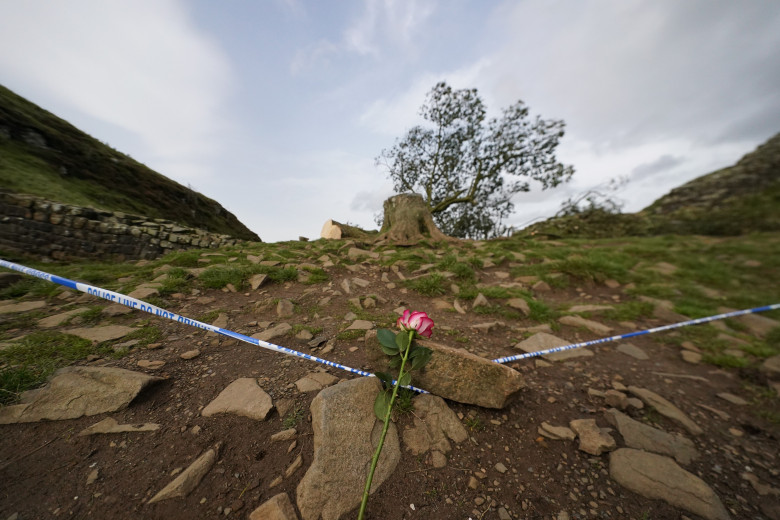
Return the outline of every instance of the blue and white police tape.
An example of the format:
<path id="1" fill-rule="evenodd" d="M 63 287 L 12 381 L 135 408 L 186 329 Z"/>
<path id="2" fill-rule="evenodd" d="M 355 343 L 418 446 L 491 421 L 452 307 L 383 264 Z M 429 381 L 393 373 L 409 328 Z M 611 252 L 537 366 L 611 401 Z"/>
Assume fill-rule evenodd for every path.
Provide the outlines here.
<path id="1" fill-rule="evenodd" d="M 522 359 L 550 354 L 598 344 L 625 339 L 686 326 L 706 323 L 712 321 L 761 312 L 780 309 L 780 303 L 749 309 L 734 311 L 702 318 L 695 319 L 630 333 L 604 338 L 538 351 L 505 357 L 492 360 L 497 363 L 506 363 Z"/>
<path id="2" fill-rule="evenodd" d="M 1 259 L 0 266 L 32 276 L 123 305 L 186 325 L 213 332 L 273 351 L 309 360 L 365 377 L 373 377 L 374 374 L 337 363 L 254 338 L 232 331 L 201 322 L 166 310 L 123 294 L 75 281 Z M 420 393 L 429 393 L 422 389 L 410 385 L 405 387 Z"/>

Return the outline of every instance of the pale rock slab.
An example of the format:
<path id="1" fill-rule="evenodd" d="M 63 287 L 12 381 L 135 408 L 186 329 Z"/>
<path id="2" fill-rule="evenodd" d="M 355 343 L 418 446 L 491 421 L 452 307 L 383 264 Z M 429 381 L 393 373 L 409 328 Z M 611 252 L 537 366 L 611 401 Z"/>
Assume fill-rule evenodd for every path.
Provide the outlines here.
<path id="1" fill-rule="evenodd" d="M 114 419 L 109 417 L 81 431 L 77 436 L 85 436 L 97 434 L 125 433 L 132 432 L 147 432 L 159 430 L 160 425 L 155 423 L 133 424 L 120 424 Z"/>
<path id="2" fill-rule="evenodd" d="M 230 384 L 212 401 L 202 410 L 201 414 L 206 417 L 224 413 L 228 413 L 246 417 L 257 420 L 264 420 L 273 406 L 271 398 L 259 385 L 256 378 L 240 378 Z"/>
<path id="3" fill-rule="evenodd" d="M 671 458 L 629 448 L 616 449 L 610 456 L 610 477 L 622 486 L 647 498 L 664 500 L 671 505 L 698 515 L 708 520 L 730 520 L 729 514 L 715 493 L 703 480 L 681 468 Z"/>
<path id="4" fill-rule="evenodd" d="M 299 518 L 295 511 L 287 493 L 280 493 L 267 501 L 253 511 L 249 516 L 249 520 L 298 520 Z"/>
<path id="5" fill-rule="evenodd" d="M 276 310 L 277 316 L 282 317 L 289 317 L 293 316 L 294 312 L 294 304 L 288 299 L 283 299 L 278 302 Z"/>
<path id="6" fill-rule="evenodd" d="M 87 309 L 81 308 L 75 309 L 43 318 L 37 322 L 38 327 L 45 328 L 51 328 L 56 327 L 62 324 L 67 320 L 72 317 L 82 312 Z"/>
<path id="7" fill-rule="evenodd" d="M 354 320 L 350 326 L 344 330 L 370 330 L 374 328 L 373 322 L 366 320 Z"/>
<path id="8" fill-rule="evenodd" d="M 433 466 L 438 467 L 446 466 L 446 454 L 450 452 L 452 448 L 450 441 L 457 443 L 462 442 L 468 438 L 468 433 L 454 412 L 450 409 L 442 398 L 429 394 L 420 394 L 413 399 L 414 415 L 414 424 L 403 432 L 403 438 L 405 446 L 414 455 L 420 455 L 430 451 L 434 456 L 437 452 L 443 456 L 432 457 Z"/>
<path id="9" fill-rule="evenodd" d="M 572 441 L 576 438 L 576 434 L 570 428 L 563 426 L 554 426 L 544 421 L 537 429 L 538 433 L 543 436 L 555 440 L 565 440 Z"/>
<path id="10" fill-rule="evenodd" d="M 195 489 L 217 460 L 220 447 L 218 444 L 215 448 L 208 450 L 197 459 L 193 463 L 153 497 L 147 504 L 152 504 L 159 501 L 174 498 L 186 496 Z"/>
<path id="11" fill-rule="evenodd" d="M 612 328 L 600 323 L 577 316 L 564 316 L 558 319 L 559 323 L 575 327 L 583 327 L 596 334 L 603 335 L 607 335 L 612 332 Z"/>
<path id="12" fill-rule="evenodd" d="M 250 337 L 267 342 L 278 337 L 283 336 L 287 334 L 292 330 L 292 326 L 288 323 L 284 322 L 286 323 L 281 323 L 273 327 L 259 333 L 254 334 Z"/>
<path id="13" fill-rule="evenodd" d="M 555 336 L 544 332 L 539 332 L 527 339 L 514 345 L 514 348 L 522 350 L 529 353 L 536 352 L 553 348 L 570 345 L 571 343 Z M 561 361 L 573 358 L 593 356 L 593 352 L 585 348 L 579 348 L 550 354 L 541 355 L 543 358 L 551 361 Z"/>
<path id="14" fill-rule="evenodd" d="M 27 302 L 9 303 L 0 305 L 0 314 L 6 314 L 26 312 L 42 308 L 46 306 L 46 301 L 25 301 Z"/>
<path id="15" fill-rule="evenodd" d="M 0 424 L 10 424 L 24 422 L 36 422 L 42 420 L 56 420 L 71 419 L 124 409 L 147 386 L 162 379 L 138 372 L 123 369 L 107 367 L 85 367 L 73 366 L 63 368 L 55 372 L 47 385 L 40 389 L 23 393 L 20 404 L 0 408 Z"/>
<path id="16" fill-rule="evenodd" d="M 637 397 L 643 401 L 646 405 L 654 407 L 660 414 L 676 422 L 685 428 L 691 434 L 697 436 L 702 434 L 703 430 L 682 411 L 669 401 L 652 391 L 634 386 L 629 386 L 628 390 Z"/>
<path id="17" fill-rule="evenodd" d="M 108 306 L 103 310 L 103 314 L 107 316 L 112 317 L 129 314 L 133 312 L 133 309 L 124 305 L 117 303 L 115 303 Z"/>
<path id="18" fill-rule="evenodd" d="M 766 337 L 772 329 L 780 327 L 780 321 L 775 320 L 758 314 L 747 314 L 732 318 L 742 323 L 751 333 L 760 337 Z M 735 309 L 724 307 L 719 307 L 717 312 L 724 313 L 735 311 Z"/>
<path id="19" fill-rule="evenodd" d="M 312 372 L 295 382 L 297 389 L 301 392 L 319 391 L 326 387 L 333 385 L 338 379 L 337 377 L 325 372 Z"/>
<path id="20" fill-rule="evenodd" d="M 609 434 L 602 431 L 596 424 L 595 419 L 580 419 L 570 421 L 569 425 L 572 431 L 576 433 L 579 439 L 579 449 L 589 454 L 597 456 L 607 451 L 613 451 L 616 447 L 616 442 Z"/>
<path id="21" fill-rule="evenodd" d="M 139 329 L 131 327 L 119 325 L 107 325 L 109 326 L 89 327 L 69 329 L 64 331 L 66 334 L 70 334 L 98 343 L 122 338 Z"/>
<path id="22" fill-rule="evenodd" d="M 508 306 L 515 309 L 520 310 L 523 315 L 529 316 L 531 311 L 528 303 L 525 299 L 521 298 L 512 298 L 506 302 Z"/>
<path id="23" fill-rule="evenodd" d="M 303 520 L 337 520 L 360 504 L 371 460 L 382 430 L 382 424 L 376 419 L 373 409 L 374 401 L 381 387 L 378 378 L 371 377 L 349 380 L 323 390 L 313 399 L 311 406 L 314 452 L 311 465 L 297 487 L 297 505 Z M 393 472 L 400 459 L 400 447 L 396 427 L 391 422 L 372 482 L 371 492 L 375 491 Z"/>
<path id="24" fill-rule="evenodd" d="M 604 305 L 584 304 L 586 305 L 576 305 L 569 308 L 569 312 L 576 313 L 583 313 L 585 312 L 596 313 L 608 310 L 613 310 L 614 306 Z"/>
<path id="25" fill-rule="evenodd" d="M 155 296 L 159 295 L 158 287 L 156 287 L 149 285 L 141 285 L 133 291 L 128 294 L 129 297 L 142 300 L 151 296 Z"/>
<path id="26" fill-rule="evenodd" d="M 680 435 L 670 434 L 659 429 L 644 424 L 635 420 L 615 409 L 610 409 L 605 412 L 606 418 L 618 431 L 623 438 L 627 447 L 639 449 L 673 457 L 679 463 L 685 465 L 698 458 L 698 453 L 692 441 Z"/>
<path id="27" fill-rule="evenodd" d="M 740 397 L 730 393 L 726 392 L 723 392 L 715 394 L 720 398 L 733 404 L 740 406 L 744 406 L 750 404 L 746 400 Z"/>
<path id="28" fill-rule="evenodd" d="M 771 376 L 776 378 L 780 377 L 780 355 L 776 355 L 766 359 L 762 364 L 760 370 L 766 373 Z"/>

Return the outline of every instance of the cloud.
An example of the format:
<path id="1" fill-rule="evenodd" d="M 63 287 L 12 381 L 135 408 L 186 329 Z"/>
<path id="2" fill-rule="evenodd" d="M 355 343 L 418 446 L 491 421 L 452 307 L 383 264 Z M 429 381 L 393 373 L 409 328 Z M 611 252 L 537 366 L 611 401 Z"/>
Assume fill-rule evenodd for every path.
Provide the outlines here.
<path id="1" fill-rule="evenodd" d="M 99 121 L 135 136 L 144 148 L 140 154 L 153 164 L 170 162 L 180 164 L 165 175 L 182 178 L 199 174 L 179 159 L 186 155 L 192 167 L 215 154 L 220 147 L 219 136 L 229 125 L 222 115 L 222 107 L 231 89 L 232 71 L 228 60 L 215 42 L 197 30 L 183 5 L 174 0 L 104 2 L 100 0 L 81 0 L 64 3 L 0 3 L 0 46 L 15 51 L 0 53 L 0 70 L 8 86 L 25 91 L 34 91 L 41 97 L 81 114 L 81 119 Z M 77 119 L 71 121 L 82 127 Z"/>
<path id="2" fill-rule="evenodd" d="M 631 171 L 630 178 L 632 180 L 637 181 L 662 172 L 666 172 L 685 162 L 685 158 L 677 156 L 674 156 L 667 154 L 659 156 L 655 161 L 643 163 L 636 167 Z"/>

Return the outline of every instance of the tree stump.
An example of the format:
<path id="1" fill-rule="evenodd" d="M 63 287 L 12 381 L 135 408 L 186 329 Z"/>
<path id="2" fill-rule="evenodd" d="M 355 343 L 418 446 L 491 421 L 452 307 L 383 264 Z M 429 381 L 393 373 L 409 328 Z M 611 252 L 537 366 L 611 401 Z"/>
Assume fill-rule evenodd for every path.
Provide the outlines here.
<path id="1" fill-rule="evenodd" d="M 429 208 L 420 194 L 406 193 L 391 197 L 384 202 L 384 216 L 383 225 L 378 240 L 386 240 L 398 245 L 414 245 L 422 240 L 429 239 L 435 241 L 445 240 L 450 241 L 455 239 L 444 234 L 438 229 L 433 220 Z"/>

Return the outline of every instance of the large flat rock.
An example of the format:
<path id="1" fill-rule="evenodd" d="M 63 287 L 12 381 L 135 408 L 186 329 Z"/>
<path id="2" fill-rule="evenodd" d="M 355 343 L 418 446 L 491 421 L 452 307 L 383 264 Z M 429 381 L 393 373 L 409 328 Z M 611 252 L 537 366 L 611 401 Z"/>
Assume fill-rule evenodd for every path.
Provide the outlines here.
<path id="1" fill-rule="evenodd" d="M 202 410 L 201 414 L 206 417 L 225 413 L 238 415 L 257 420 L 264 420 L 273 406 L 271 397 L 259 386 L 257 378 L 241 378 L 234 381 L 229 385 L 212 401 Z"/>
<path id="2" fill-rule="evenodd" d="M 163 379 L 138 372 L 118 368 L 104 367 L 84 367 L 76 366 L 63 368 L 57 371 L 45 387 L 23 394 L 21 404 L 0 408 L 0 424 L 70 419 L 124 409 L 146 386 Z"/>
<path id="3" fill-rule="evenodd" d="M 432 349 L 433 353 L 429 362 L 422 369 L 412 372 L 412 385 L 426 390 L 441 397 L 461 403 L 497 409 L 505 407 L 511 397 L 525 386 L 524 380 L 519 372 L 505 365 L 499 364 L 465 351 L 430 341 L 418 341 L 419 345 Z M 388 365 L 389 358 L 383 354 L 378 344 L 365 349 L 374 371 L 392 372 Z"/>
<path id="4" fill-rule="evenodd" d="M 122 338 L 137 330 L 136 328 L 120 325 L 107 325 L 109 326 L 88 327 L 69 329 L 63 332 L 74 335 L 98 343 Z"/>
<path id="5" fill-rule="evenodd" d="M 379 379 L 366 377 L 346 381 L 322 390 L 313 400 L 311 406 L 314 452 L 314 457 L 311 465 L 297 487 L 297 503 L 302 520 L 337 520 L 360 504 L 371 461 L 382 431 L 382 423 L 376 419 L 373 409 L 374 401 L 380 389 Z M 391 475 L 400 459 L 400 447 L 396 427 L 391 422 L 372 482 L 372 493 Z"/>
<path id="6" fill-rule="evenodd" d="M 675 507 L 683 509 L 709 520 L 730 520 L 728 513 L 716 494 L 703 480 L 683 469 L 670 458 L 635 449 L 623 448 L 610 454 L 610 477 L 622 486 L 647 498 L 663 500 Z"/>

